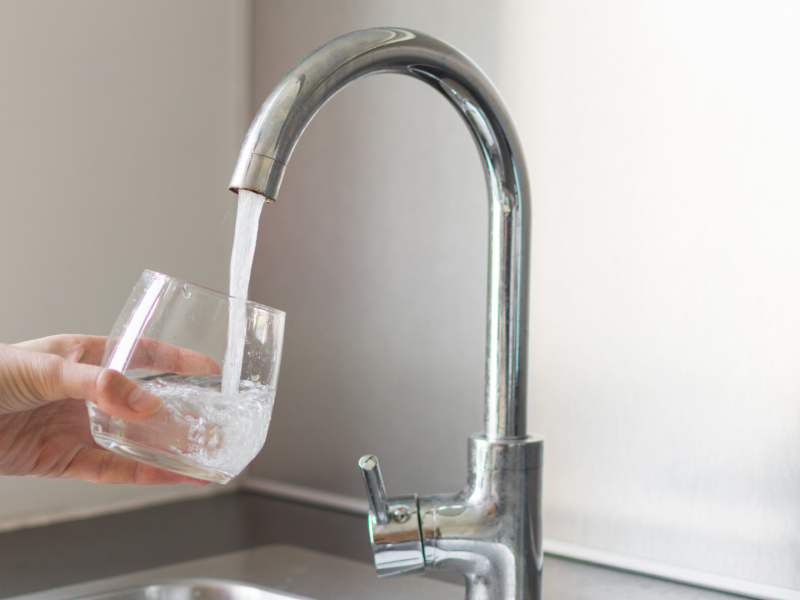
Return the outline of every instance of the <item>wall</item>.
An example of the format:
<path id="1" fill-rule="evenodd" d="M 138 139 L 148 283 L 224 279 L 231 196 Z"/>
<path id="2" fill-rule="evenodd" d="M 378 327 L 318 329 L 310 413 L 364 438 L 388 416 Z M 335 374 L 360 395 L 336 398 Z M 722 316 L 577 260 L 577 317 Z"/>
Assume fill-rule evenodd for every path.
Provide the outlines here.
<path id="1" fill-rule="evenodd" d="M 526 148 L 533 189 L 532 333 L 529 428 L 546 436 L 545 535 L 550 538 L 795 589 L 800 588 L 800 445 L 796 434 L 800 412 L 800 312 L 799 161 L 800 157 L 799 8 L 792 2 L 702 2 L 472 1 L 403 2 L 352 0 L 344 2 L 265 0 L 255 3 L 255 98 L 259 104 L 286 71 L 311 50 L 348 30 L 386 24 L 417 28 L 445 39 L 472 57 L 498 85 L 515 116 Z M 352 495 L 363 494 L 355 460 L 368 451 L 381 457 L 390 494 L 456 490 L 464 484 L 466 433 L 481 428 L 485 291 L 486 207 L 477 153 L 457 116 L 434 92 L 414 81 L 384 75 L 350 86 L 319 113 L 295 151 L 278 204 L 264 209 L 250 297 L 288 311 L 284 363 L 270 438 L 254 469 L 258 475 Z"/>
<path id="2" fill-rule="evenodd" d="M 0 340 L 7 343 L 64 332 L 106 334 L 142 269 L 153 269 L 218 289 L 226 289 L 235 200 L 226 188 L 249 115 L 250 46 L 248 4 L 242 1 L 146 0 L 107 2 L 100 0 L 6 0 L 0 4 L 0 265 Z M 200 493 L 194 488 L 146 488 L 99 486 L 81 482 L 2 478 L 0 482 L 0 529 Z"/>

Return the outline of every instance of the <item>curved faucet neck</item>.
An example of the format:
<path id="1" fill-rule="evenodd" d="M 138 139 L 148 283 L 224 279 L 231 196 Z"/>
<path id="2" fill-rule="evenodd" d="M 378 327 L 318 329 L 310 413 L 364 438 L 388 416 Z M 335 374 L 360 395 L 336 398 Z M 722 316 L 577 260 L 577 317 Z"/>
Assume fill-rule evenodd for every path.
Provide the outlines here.
<path id="1" fill-rule="evenodd" d="M 478 147 L 484 167 L 489 197 L 489 256 L 484 429 L 487 440 L 522 439 L 526 437 L 526 402 L 528 286 L 530 211 L 529 186 L 521 145 L 510 115 L 497 91 L 480 68 L 454 48 L 434 38 L 411 30 L 392 28 L 375 28 L 355 32 L 333 40 L 304 59 L 283 79 L 262 105 L 245 138 L 230 185 L 232 191 L 243 189 L 263 194 L 269 203 L 276 199 L 285 169 L 295 145 L 305 128 L 319 109 L 336 93 L 357 79 L 379 73 L 397 73 L 420 79 L 442 93 L 461 114 Z"/>

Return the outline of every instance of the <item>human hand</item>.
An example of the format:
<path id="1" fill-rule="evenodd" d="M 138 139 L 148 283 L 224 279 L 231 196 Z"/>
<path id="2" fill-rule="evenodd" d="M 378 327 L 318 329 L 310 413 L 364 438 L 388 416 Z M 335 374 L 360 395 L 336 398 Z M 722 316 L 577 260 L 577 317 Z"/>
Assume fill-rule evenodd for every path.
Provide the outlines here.
<path id="1" fill-rule="evenodd" d="M 105 338 L 96 336 L 59 335 L 13 345 L 0 345 L 0 475 L 72 478 L 105 483 L 162 484 L 189 483 L 203 485 L 207 482 L 164 471 L 105 450 L 95 443 L 91 435 L 85 401 L 92 401 L 105 413 L 125 419 L 145 419 L 159 410 L 162 402 L 157 396 L 147 393 L 122 374 L 98 366 L 104 352 Z M 159 360 L 167 362 L 171 373 L 215 373 L 219 365 L 200 355 L 178 348 L 161 345 L 158 352 Z"/>

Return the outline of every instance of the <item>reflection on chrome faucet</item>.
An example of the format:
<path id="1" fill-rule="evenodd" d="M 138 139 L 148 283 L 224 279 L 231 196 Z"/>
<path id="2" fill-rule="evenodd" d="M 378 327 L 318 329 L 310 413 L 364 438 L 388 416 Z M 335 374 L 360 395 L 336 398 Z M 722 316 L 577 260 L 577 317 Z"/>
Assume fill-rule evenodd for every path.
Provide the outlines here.
<path id="1" fill-rule="evenodd" d="M 415 495 L 387 499 L 376 458 L 368 454 L 359 461 L 370 501 L 370 532 L 379 576 L 419 573 L 427 569 L 455 570 L 465 574 L 468 600 L 537 600 L 541 598 L 542 551 L 541 540 L 541 483 L 543 439 L 526 435 L 527 322 L 530 213 L 529 187 L 520 141 L 507 109 L 491 82 L 473 62 L 449 45 L 418 32 L 393 28 L 376 28 L 351 33 L 330 42 L 306 58 L 287 75 L 265 101 L 246 136 L 229 189 L 248 190 L 264 195 L 267 202 L 275 201 L 291 152 L 308 123 L 326 101 L 354 80 L 377 73 L 398 73 L 419 79 L 440 91 L 462 115 L 479 149 L 486 177 L 490 208 L 484 434 L 468 437 L 469 469 L 467 486 L 460 493 L 419 498 Z"/>

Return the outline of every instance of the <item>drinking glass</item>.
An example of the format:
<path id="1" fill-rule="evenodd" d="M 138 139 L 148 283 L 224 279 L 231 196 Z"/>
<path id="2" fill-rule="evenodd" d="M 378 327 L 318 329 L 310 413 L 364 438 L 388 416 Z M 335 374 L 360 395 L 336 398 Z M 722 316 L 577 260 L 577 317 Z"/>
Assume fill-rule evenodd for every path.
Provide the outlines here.
<path id="1" fill-rule="evenodd" d="M 282 348 L 285 314 L 281 311 L 198 286 L 147 269 L 138 281 L 107 339 L 102 366 L 123 373 L 147 391 L 160 397 L 164 406 L 146 420 L 126 420 L 105 414 L 93 403 L 87 401 L 92 435 L 98 444 L 114 452 L 163 469 L 205 480 L 226 483 L 242 471 L 263 447 L 270 421 L 277 383 Z"/>

